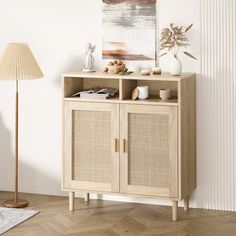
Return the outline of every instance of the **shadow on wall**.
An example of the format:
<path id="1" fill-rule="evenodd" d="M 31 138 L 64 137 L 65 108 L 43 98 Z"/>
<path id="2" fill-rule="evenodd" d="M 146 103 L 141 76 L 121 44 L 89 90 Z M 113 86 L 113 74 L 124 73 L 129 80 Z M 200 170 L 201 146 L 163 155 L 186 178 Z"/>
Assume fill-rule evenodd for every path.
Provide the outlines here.
<path id="1" fill-rule="evenodd" d="M 1 136 L 0 143 L 0 191 L 3 190 L 12 191 L 13 189 L 14 169 L 14 157 L 12 152 L 11 133 L 4 124 L 3 121 L 1 114 L 0 115 L 0 138 Z"/>
<path id="2" fill-rule="evenodd" d="M 19 157 L 19 180 L 20 186 L 19 191 L 22 192 L 41 194 L 52 195 L 57 195 L 61 196 L 65 194 L 61 191 L 61 182 L 60 178 L 53 177 L 48 175 L 47 172 L 42 170 L 43 167 L 41 166 L 38 168 L 33 167 L 27 163 L 30 163 L 30 160 L 22 161 L 22 158 Z M 35 163 L 34 166 L 38 166 Z"/>
<path id="3" fill-rule="evenodd" d="M 63 195 L 61 191 L 60 180 L 47 175 L 44 171 L 37 168 L 33 168 L 29 165 L 25 163 L 19 155 L 19 192 L 37 193 L 46 194 L 52 194 Z M 11 137 L 12 135 L 10 130 L 4 125 L 3 120 L 0 113 L 0 137 L 1 135 L 0 144 L 0 191 L 14 191 L 15 185 L 15 154 L 14 156 L 15 151 L 15 147 L 14 142 L 11 141 Z M 29 164 L 31 160 L 27 160 Z"/>
<path id="4" fill-rule="evenodd" d="M 60 87 L 61 85 L 61 75 L 64 73 L 73 72 L 77 72 L 82 70 L 84 66 L 84 58 L 80 57 L 73 57 L 68 61 L 64 62 L 63 67 L 61 67 L 60 71 L 56 73 L 55 79 L 54 81 L 56 85 Z"/>

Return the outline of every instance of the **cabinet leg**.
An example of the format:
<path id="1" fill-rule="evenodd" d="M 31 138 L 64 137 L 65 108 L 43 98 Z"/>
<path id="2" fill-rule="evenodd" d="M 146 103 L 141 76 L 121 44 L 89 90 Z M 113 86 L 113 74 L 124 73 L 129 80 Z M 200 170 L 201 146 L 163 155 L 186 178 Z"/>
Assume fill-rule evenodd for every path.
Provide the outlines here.
<path id="1" fill-rule="evenodd" d="M 89 193 L 85 193 L 85 199 L 84 197 L 85 202 L 88 202 L 90 197 L 90 194 Z"/>
<path id="2" fill-rule="evenodd" d="M 74 211 L 74 199 L 75 193 L 73 192 L 69 192 L 69 211 Z"/>
<path id="3" fill-rule="evenodd" d="M 189 197 L 188 195 L 185 199 L 184 197 L 184 210 L 187 211 L 188 211 L 189 207 Z"/>
<path id="4" fill-rule="evenodd" d="M 177 221 L 178 217 L 178 201 L 174 201 L 173 199 L 172 204 L 172 221 Z"/>

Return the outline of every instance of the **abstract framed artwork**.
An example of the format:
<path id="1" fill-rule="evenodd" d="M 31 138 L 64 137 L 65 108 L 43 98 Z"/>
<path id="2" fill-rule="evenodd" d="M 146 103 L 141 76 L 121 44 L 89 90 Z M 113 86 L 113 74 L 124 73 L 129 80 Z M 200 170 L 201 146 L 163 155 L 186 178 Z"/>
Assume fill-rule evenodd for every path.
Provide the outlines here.
<path id="1" fill-rule="evenodd" d="M 103 34 L 102 57 L 105 65 L 107 61 L 115 59 L 120 59 L 125 61 L 126 65 L 135 68 L 141 68 L 154 66 L 156 61 L 156 0 L 103 0 Z"/>

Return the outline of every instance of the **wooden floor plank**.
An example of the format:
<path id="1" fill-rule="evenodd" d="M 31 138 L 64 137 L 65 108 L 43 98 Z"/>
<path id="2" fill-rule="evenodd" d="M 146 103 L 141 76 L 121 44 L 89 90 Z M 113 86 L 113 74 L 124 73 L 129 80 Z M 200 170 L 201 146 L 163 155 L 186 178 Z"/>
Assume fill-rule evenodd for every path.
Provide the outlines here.
<path id="1" fill-rule="evenodd" d="M 32 194 L 19 194 L 30 201 L 29 209 L 36 209 L 40 211 L 39 214 L 7 232 L 4 236 L 96 236 L 173 236 L 236 236 L 236 213 L 219 211 L 211 211 L 199 209 L 191 209 L 187 212 L 179 207 L 179 222 L 171 222 L 171 207 L 164 206 L 150 205 L 98 200 L 91 200 L 85 203 L 84 199 L 75 199 L 75 212 L 68 212 L 68 198 L 52 196 Z M 0 199 L 1 207 L 4 200 L 14 195 L 8 192 L 0 192 Z"/>

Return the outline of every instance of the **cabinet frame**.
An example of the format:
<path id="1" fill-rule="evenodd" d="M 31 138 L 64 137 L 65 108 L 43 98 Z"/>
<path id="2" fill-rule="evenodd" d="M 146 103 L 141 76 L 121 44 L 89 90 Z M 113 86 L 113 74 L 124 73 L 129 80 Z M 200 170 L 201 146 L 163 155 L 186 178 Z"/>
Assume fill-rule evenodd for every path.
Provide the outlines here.
<path id="1" fill-rule="evenodd" d="M 111 194 L 111 195 L 152 197 L 164 199 L 168 199 L 172 201 L 172 220 L 176 222 L 177 218 L 178 202 L 184 199 L 184 209 L 188 210 L 190 195 L 197 186 L 196 178 L 196 74 L 190 73 L 184 73 L 179 76 L 172 76 L 168 73 L 163 73 L 159 75 L 143 76 L 138 73 L 123 76 L 111 74 L 74 72 L 72 73 L 66 73 L 62 75 L 62 91 L 63 97 L 62 101 L 63 107 L 63 123 L 62 134 L 63 138 L 62 153 L 62 191 L 69 191 L 69 209 L 74 211 L 74 202 L 75 192 L 85 192 L 85 201 L 89 201 L 89 193 Z M 118 178 L 114 179 L 112 186 L 103 186 L 97 187 L 97 183 L 81 185 L 77 183 L 72 183 L 70 178 L 67 178 L 72 174 L 66 170 L 70 167 L 69 156 L 70 150 L 69 146 L 71 141 L 70 134 L 71 130 L 67 123 L 69 118 L 70 106 L 84 106 L 85 109 L 91 106 L 95 111 L 99 107 L 111 111 L 114 104 L 119 107 L 130 105 L 140 107 L 138 108 L 152 106 L 157 110 L 168 109 L 176 111 L 175 116 L 177 129 L 177 138 L 176 157 L 175 162 L 177 163 L 176 174 L 173 182 L 172 193 L 162 189 L 151 191 L 142 187 L 138 190 L 134 191 L 121 191 L 124 184 L 118 182 L 122 179 L 123 172 L 122 170 L 122 160 L 124 155 L 121 153 L 124 145 L 122 134 L 123 129 L 119 127 L 125 121 L 120 121 L 121 124 L 114 125 L 114 129 L 116 133 L 111 139 L 112 145 L 112 159 L 116 160 L 113 166 L 115 174 Z M 118 95 L 113 98 L 105 100 L 80 99 L 79 97 L 73 97 L 73 94 L 77 92 L 93 86 L 98 85 L 102 87 L 111 86 L 119 89 Z M 150 98 L 143 100 L 137 100 L 133 101 L 131 98 L 131 93 L 133 89 L 141 85 L 149 85 Z M 162 101 L 159 97 L 158 90 L 165 88 L 171 88 L 173 97 L 166 101 Z M 119 109 L 116 109 L 116 117 L 122 120 Z M 146 112 L 148 108 L 143 108 Z M 173 135 L 176 136 L 176 131 Z"/>

